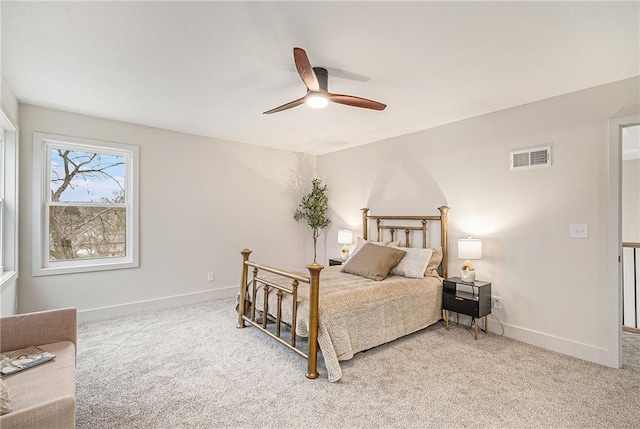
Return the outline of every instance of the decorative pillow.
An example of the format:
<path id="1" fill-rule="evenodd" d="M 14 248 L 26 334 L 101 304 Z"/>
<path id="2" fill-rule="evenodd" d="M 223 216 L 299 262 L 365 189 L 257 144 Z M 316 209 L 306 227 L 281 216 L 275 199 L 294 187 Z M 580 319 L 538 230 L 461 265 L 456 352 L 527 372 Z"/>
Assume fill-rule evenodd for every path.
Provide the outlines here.
<path id="1" fill-rule="evenodd" d="M 0 379 L 0 415 L 4 415 L 12 412 L 13 411 L 9 394 L 6 385 L 2 379 Z"/>
<path id="2" fill-rule="evenodd" d="M 357 245 L 355 249 L 351 252 L 347 260 L 347 262 L 357 253 L 361 250 L 364 245 L 368 243 L 374 244 L 380 246 L 391 246 L 398 247 L 400 242 L 399 241 L 389 242 L 379 242 L 369 241 L 360 237 L 357 237 Z"/>
<path id="3" fill-rule="evenodd" d="M 354 274 L 377 281 L 386 279 L 391 269 L 397 265 L 402 259 L 405 256 L 406 252 L 397 248 L 387 247 L 370 243 L 366 243 L 346 264 L 341 271 L 344 272 Z"/>
<path id="4" fill-rule="evenodd" d="M 390 271 L 390 274 L 402 276 L 410 278 L 423 278 L 431 257 L 433 253 L 433 249 L 427 248 L 402 248 L 407 253 L 402 259 L 399 264 Z"/>
<path id="5" fill-rule="evenodd" d="M 442 247 L 437 248 L 432 248 L 433 252 L 425 271 L 425 276 L 431 276 L 440 277 L 437 271 L 437 269 L 440 265 L 442 261 L 443 257 Z"/>

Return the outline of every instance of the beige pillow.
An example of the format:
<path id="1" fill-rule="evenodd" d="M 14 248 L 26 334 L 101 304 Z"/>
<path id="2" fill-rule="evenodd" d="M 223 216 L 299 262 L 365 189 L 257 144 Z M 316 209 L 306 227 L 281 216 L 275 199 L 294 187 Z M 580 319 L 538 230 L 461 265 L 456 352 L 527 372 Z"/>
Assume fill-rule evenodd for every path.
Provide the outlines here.
<path id="1" fill-rule="evenodd" d="M 433 252 L 425 271 L 425 276 L 431 276 L 440 277 L 438 273 L 437 274 L 437 269 L 440 265 L 442 261 L 443 257 L 442 247 L 438 248 L 432 248 Z"/>
<path id="2" fill-rule="evenodd" d="M 374 244 L 380 246 L 393 246 L 397 247 L 399 245 L 399 241 L 389 242 L 379 242 L 369 241 L 360 237 L 357 237 L 357 243 L 356 248 L 352 251 L 347 259 L 348 262 L 355 254 L 356 254 L 360 251 L 365 244 L 369 243 Z"/>
<path id="3" fill-rule="evenodd" d="M 402 249 L 407 252 L 398 265 L 391 270 L 390 274 L 402 276 L 410 278 L 423 278 L 427 267 L 433 253 L 433 249 L 427 248 L 404 248 Z"/>
<path id="4" fill-rule="evenodd" d="M 396 248 L 388 247 L 367 243 L 346 263 L 341 272 L 349 273 L 372 279 L 377 281 L 385 279 L 389 274 L 390 270 L 398 264 L 407 252 Z"/>
<path id="5" fill-rule="evenodd" d="M 13 411 L 9 394 L 6 385 L 2 379 L 0 379 L 0 415 L 4 415 L 12 412 Z"/>

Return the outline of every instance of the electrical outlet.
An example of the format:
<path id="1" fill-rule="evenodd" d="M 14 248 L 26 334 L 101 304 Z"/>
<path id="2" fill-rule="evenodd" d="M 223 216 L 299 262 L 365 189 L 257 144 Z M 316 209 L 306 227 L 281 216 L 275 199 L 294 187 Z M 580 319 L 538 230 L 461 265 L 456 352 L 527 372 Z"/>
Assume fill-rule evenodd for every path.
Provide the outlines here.
<path id="1" fill-rule="evenodd" d="M 215 272 L 209 272 L 207 275 L 207 281 L 210 282 L 214 282 L 215 280 Z"/>
<path id="2" fill-rule="evenodd" d="M 503 309 L 502 298 L 499 296 L 492 296 L 492 308 L 499 309 Z"/>

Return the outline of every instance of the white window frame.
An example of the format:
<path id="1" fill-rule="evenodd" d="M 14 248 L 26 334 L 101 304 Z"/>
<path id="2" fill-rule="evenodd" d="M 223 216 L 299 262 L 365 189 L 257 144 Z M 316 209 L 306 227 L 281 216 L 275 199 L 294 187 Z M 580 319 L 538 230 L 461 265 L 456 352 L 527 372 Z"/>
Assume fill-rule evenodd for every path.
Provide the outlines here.
<path id="1" fill-rule="evenodd" d="M 12 281 L 18 277 L 18 130 L 5 113 L 0 109 L 0 129 L 2 130 L 4 143 L 1 145 L 0 164 L 0 199 L 2 199 L 1 212 L 2 219 L 0 223 L 1 232 L 0 247 L 0 266 L 4 267 L 0 275 L 0 286 Z"/>
<path id="2" fill-rule="evenodd" d="M 33 208 L 33 253 L 32 276 L 38 276 L 100 271 L 117 269 L 134 268 L 139 266 L 139 253 L 138 238 L 139 224 L 138 217 L 139 147 L 132 145 L 35 132 L 33 136 L 33 165 L 34 177 Z M 52 147 L 124 156 L 125 160 L 126 235 L 126 257 L 116 257 L 49 261 L 49 220 L 48 199 L 50 192 L 50 153 Z"/>
<path id="3" fill-rule="evenodd" d="M 4 160 L 5 158 L 4 154 L 5 152 L 4 134 L 4 129 L 0 128 L 0 276 L 4 271 L 4 233 L 4 224 L 3 220 L 4 202 L 4 185 L 5 181 L 4 177 L 4 173 L 6 169 Z"/>

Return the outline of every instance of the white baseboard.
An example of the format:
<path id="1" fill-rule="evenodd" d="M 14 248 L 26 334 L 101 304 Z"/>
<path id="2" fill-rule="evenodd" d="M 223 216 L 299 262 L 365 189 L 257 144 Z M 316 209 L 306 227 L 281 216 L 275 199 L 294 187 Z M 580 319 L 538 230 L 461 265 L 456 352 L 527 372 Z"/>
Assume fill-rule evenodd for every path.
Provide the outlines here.
<path id="1" fill-rule="evenodd" d="M 231 286 L 217 289 L 213 289 L 191 293 L 135 302 L 78 311 L 77 315 L 78 323 L 100 320 L 137 313 L 142 311 L 166 308 L 194 303 L 216 299 L 231 297 L 237 294 L 240 286 Z"/>
<path id="2" fill-rule="evenodd" d="M 608 349 L 601 348 L 545 333 L 501 322 L 504 332 L 504 336 L 510 338 L 549 350 L 595 363 L 607 366 L 610 366 L 610 358 Z M 495 318 L 489 315 L 489 331 L 495 334 L 501 334 L 502 330 Z M 461 324 L 469 325 L 470 319 L 468 316 L 460 315 Z M 452 317 L 453 323 L 455 323 L 455 318 Z M 482 339 L 479 335 L 478 340 Z"/>
<path id="3" fill-rule="evenodd" d="M 608 349 L 594 346 L 536 331 L 508 324 L 503 323 L 505 334 L 507 337 L 556 352 L 564 354 L 584 360 L 608 366 L 610 361 Z"/>

